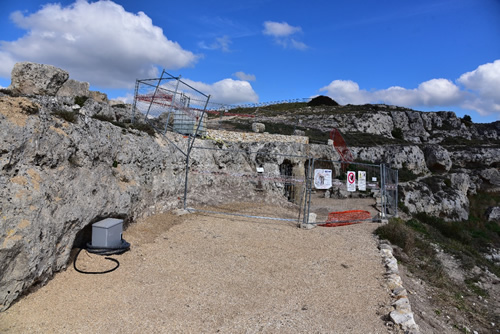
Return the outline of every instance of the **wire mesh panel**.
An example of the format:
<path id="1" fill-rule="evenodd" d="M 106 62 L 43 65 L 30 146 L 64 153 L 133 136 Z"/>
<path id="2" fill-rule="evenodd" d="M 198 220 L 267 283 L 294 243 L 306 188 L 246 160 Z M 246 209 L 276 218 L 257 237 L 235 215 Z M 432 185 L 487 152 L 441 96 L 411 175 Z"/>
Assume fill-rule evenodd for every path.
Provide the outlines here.
<path id="1" fill-rule="evenodd" d="M 141 116 L 158 130 L 165 132 L 168 130 L 187 135 L 205 135 L 206 131 L 206 119 L 207 121 L 206 108 L 210 97 L 189 85 L 180 79 L 180 77 L 175 77 L 163 71 L 161 78 L 137 80 L 134 99 L 134 115 Z"/>
<path id="2" fill-rule="evenodd" d="M 383 164 L 384 188 L 384 199 L 385 215 L 392 217 L 397 216 L 398 212 L 398 170 L 389 168 Z"/>
<path id="3" fill-rule="evenodd" d="M 308 212 L 316 214 L 316 222 L 328 226 L 340 226 L 350 222 L 371 221 L 379 218 L 379 213 L 382 209 L 381 181 L 381 169 L 380 165 L 376 165 L 350 162 L 352 163 L 347 164 L 343 161 L 332 161 L 328 160 L 314 159 L 311 165 L 312 170 L 311 173 L 313 180 L 310 195 L 309 207 Z"/>
<path id="4" fill-rule="evenodd" d="M 282 154 L 275 149 L 263 147 L 254 151 L 236 144 L 234 148 L 220 149 L 196 146 L 191 152 L 187 190 L 187 206 L 197 211 L 236 215 L 266 219 L 291 221 L 298 222 L 303 211 L 306 190 L 305 185 L 304 165 L 306 157 Z M 206 162 L 215 160 L 215 164 Z"/>

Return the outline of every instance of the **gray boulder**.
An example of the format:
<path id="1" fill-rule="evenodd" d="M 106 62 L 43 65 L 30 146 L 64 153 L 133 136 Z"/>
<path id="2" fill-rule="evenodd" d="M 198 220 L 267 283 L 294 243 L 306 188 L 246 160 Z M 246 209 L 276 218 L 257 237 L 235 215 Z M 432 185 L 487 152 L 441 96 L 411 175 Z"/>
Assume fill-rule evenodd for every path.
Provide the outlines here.
<path id="1" fill-rule="evenodd" d="M 424 152 L 426 164 L 429 169 L 433 172 L 442 173 L 448 172 L 452 166 L 452 162 L 448 151 L 439 145 L 426 145 L 424 148 Z"/>
<path id="2" fill-rule="evenodd" d="M 425 174 L 429 172 L 423 152 L 419 147 L 415 145 L 409 146 L 392 146 L 358 147 L 350 147 L 350 149 L 356 159 L 374 162 L 384 162 L 389 164 L 393 168 L 405 168 L 417 174 Z"/>
<path id="3" fill-rule="evenodd" d="M 89 97 L 94 100 L 98 102 L 109 103 L 109 101 L 107 95 L 107 94 L 97 91 L 90 91 L 89 93 Z"/>
<path id="4" fill-rule="evenodd" d="M 305 131 L 301 130 L 295 129 L 293 133 L 293 135 L 298 136 L 305 136 Z"/>
<path id="5" fill-rule="evenodd" d="M 486 212 L 486 216 L 488 221 L 500 221 L 500 207 L 498 206 L 494 207 L 490 207 Z"/>
<path id="6" fill-rule="evenodd" d="M 468 178 L 467 174 L 459 174 L 455 176 L 451 175 L 452 188 L 447 185 L 445 179 L 438 177 L 431 177 L 418 182 L 411 181 L 399 186 L 399 193 L 398 195 L 411 214 L 423 212 L 433 216 L 440 217 L 447 221 L 458 221 L 467 220 L 469 215 L 469 201 L 467 196 L 468 188 L 466 187 Z M 462 187 L 453 188 L 453 183 L 457 183 L 463 180 Z"/>
<path id="7" fill-rule="evenodd" d="M 494 186 L 500 186 L 500 171 L 496 168 L 490 168 L 484 170 L 480 172 L 480 176 L 490 184 Z"/>
<path id="8" fill-rule="evenodd" d="M 265 131 L 265 124 L 261 123 L 252 123 L 252 130 L 257 133 L 264 133 Z"/>
<path id="9" fill-rule="evenodd" d="M 87 82 L 82 82 L 71 79 L 68 79 L 62 86 L 58 91 L 56 95 L 56 96 L 63 97 L 74 97 L 81 96 L 88 97 L 90 93 L 89 92 L 89 83 Z"/>
<path id="10" fill-rule="evenodd" d="M 89 117 L 92 117 L 96 115 L 102 116 L 109 119 L 109 120 L 116 121 L 116 117 L 115 113 L 113 109 L 109 104 L 97 101 L 91 98 L 89 98 L 84 104 L 82 108 L 81 108 L 79 112 Z"/>
<path id="11" fill-rule="evenodd" d="M 11 73 L 11 84 L 8 88 L 12 91 L 22 95 L 42 95 L 55 96 L 64 83 L 68 80 L 69 76 L 68 72 L 50 65 L 38 64 L 30 62 L 23 62 L 19 63 L 16 63 Z"/>

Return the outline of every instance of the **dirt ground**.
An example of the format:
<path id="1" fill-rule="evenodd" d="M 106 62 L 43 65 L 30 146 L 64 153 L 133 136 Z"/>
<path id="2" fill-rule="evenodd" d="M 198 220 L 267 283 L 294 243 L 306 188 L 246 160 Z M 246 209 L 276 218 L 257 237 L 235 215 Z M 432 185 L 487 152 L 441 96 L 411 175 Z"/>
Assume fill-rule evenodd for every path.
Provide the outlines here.
<path id="1" fill-rule="evenodd" d="M 298 229 L 297 223 L 203 213 L 179 216 L 168 214 L 158 215 L 133 224 L 122 235 L 132 246 L 130 251 L 114 257 L 120 261 L 120 267 L 111 273 L 100 275 L 78 274 L 70 264 L 67 270 L 56 275 L 47 285 L 24 297 L 0 315 L 0 333 L 364 333 L 388 333 L 392 330 L 386 326 L 386 316 L 390 310 L 390 294 L 383 277 L 385 272 L 373 233 L 378 223 L 365 223 L 334 228 L 319 227 L 311 230 Z M 81 251 L 77 264 L 78 268 L 89 271 L 105 270 L 115 265 L 102 257 Z M 259 207 L 260 212 L 276 214 L 282 209 L 274 207 Z"/>

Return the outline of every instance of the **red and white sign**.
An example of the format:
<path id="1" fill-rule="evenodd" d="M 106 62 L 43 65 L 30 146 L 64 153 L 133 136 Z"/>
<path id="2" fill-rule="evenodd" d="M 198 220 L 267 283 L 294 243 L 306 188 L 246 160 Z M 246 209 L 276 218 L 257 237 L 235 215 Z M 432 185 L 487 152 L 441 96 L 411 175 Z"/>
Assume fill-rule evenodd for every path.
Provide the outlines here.
<path id="1" fill-rule="evenodd" d="M 347 174 L 347 191 L 354 192 L 356 191 L 356 173 L 353 171 L 348 171 Z"/>

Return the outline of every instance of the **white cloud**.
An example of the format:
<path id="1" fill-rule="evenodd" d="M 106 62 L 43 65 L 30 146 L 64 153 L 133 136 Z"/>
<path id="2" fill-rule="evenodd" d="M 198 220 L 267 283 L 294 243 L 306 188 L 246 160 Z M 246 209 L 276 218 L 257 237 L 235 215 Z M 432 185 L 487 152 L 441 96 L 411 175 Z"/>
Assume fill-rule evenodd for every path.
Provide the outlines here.
<path id="1" fill-rule="evenodd" d="M 232 42 L 229 36 L 226 35 L 221 37 L 216 38 L 214 42 L 208 45 L 204 42 L 203 41 L 197 44 L 201 49 L 214 50 L 220 49 L 224 52 L 231 52 L 230 45 Z"/>
<path id="2" fill-rule="evenodd" d="M 360 90 L 358 84 L 350 80 L 333 80 L 329 85 L 324 87 L 319 90 L 324 91 L 333 99 L 340 104 L 362 104 L 369 103 L 370 100 L 368 96 L 368 92 L 364 90 Z"/>
<path id="3" fill-rule="evenodd" d="M 258 96 L 253 89 L 251 85 L 248 81 L 235 80 L 227 78 L 211 84 L 201 82 L 198 82 L 187 79 L 182 79 L 185 83 L 210 96 L 210 102 L 230 104 L 254 103 L 258 102 Z"/>
<path id="4" fill-rule="evenodd" d="M 465 73 L 457 80 L 462 85 L 471 92 L 471 97 L 464 102 L 464 107 L 475 110 L 480 114 L 485 116 L 491 114 L 496 114 L 500 116 L 500 60 L 495 60 L 494 62 L 481 65 L 473 71 Z"/>
<path id="5" fill-rule="evenodd" d="M 295 49 L 302 50 L 304 50 L 308 48 L 308 47 L 305 43 L 298 41 L 294 39 L 291 39 L 290 42 L 291 47 Z"/>
<path id="6" fill-rule="evenodd" d="M 247 74 L 241 71 L 239 71 L 233 74 L 233 75 L 239 79 L 245 81 L 254 81 L 256 80 L 256 76 L 252 74 Z"/>
<path id="7" fill-rule="evenodd" d="M 407 89 L 402 87 L 394 86 L 387 89 L 372 91 L 360 89 L 358 84 L 352 81 L 336 80 L 332 81 L 329 85 L 319 89 L 341 104 L 387 103 L 402 106 L 443 106 L 456 105 L 463 100 L 463 94 L 456 85 L 446 79 L 433 79 L 420 84 L 417 89 Z"/>
<path id="8" fill-rule="evenodd" d="M 128 12 L 121 6 L 111 1 L 100 1 L 89 3 L 85 0 L 78 0 L 70 6 L 63 7 L 59 4 L 48 4 L 36 13 L 26 16 L 20 12 L 13 13 L 10 18 L 17 26 L 27 30 L 27 34 L 15 41 L 3 41 L 0 45 L 0 76 L 9 76 L 14 63 L 18 61 L 30 61 L 54 65 L 67 70 L 74 79 L 90 82 L 94 85 L 105 87 L 132 87 L 136 79 L 158 75 L 157 66 L 169 69 L 177 69 L 193 65 L 198 57 L 191 52 L 183 49 L 179 44 L 168 39 L 161 28 L 155 26 L 150 18 L 143 11 L 136 14 Z"/>
<path id="9" fill-rule="evenodd" d="M 408 89 L 400 87 L 391 87 L 387 89 L 367 93 L 370 95 L 370 100 L 380 101 L 385 103 L 403 106 L 447 106 L 459 104 L 464 98 L 464 94 L 460 91 L 459 87 L 449 80 L 445 79 L 433 79 L 422 83 L 415 89 Z"/>
<path id="10" fill-rule="evenodd" d="M 305 43 L 298 41 L 294 38 L 292 36 L 298 33 L 301 33 L 302 31 L 301 27 L 292 26 L 285 22 L 279 22 L 267 21 L 263 23 L 264 27 L 263 34 L 273 36 L 276 43 L 281 46 L 285 48 L 291 48 L 300 50 L 304 50 L 308 48 L 308 47 Z"/>
<path id="11" fill-rule="evenodd" d="M 124 103 L 133 104 L 134 98 L 134 94 L 130 93 L 126 93 L 125 96 L 120 96 L 113 99 L 113 100 L 122 101 Z"/>
<path id="12" fill-rule="evenodd" d="M 267 35 L 270 35 L 276 37 L 285 37 L 296 33 L 301 31 L 301 28 L 292 26 L 285 22 L 279 22 L 268 21 L 264 22 L 264 28 L 263 33 Z"/>
<path id="13" fill-rule="evenodd" d="M 436 107 L 459 108 L 477 111 L 481 116 L 495 115 L 497 119 L 500 119 L 500 77 L 500 59 L 480 66 L 475 70 L 461 75 L 456 84 L 449 80 L 442 78 L 429 80 L 419 84 L 417 88 L 411 89 L 395 86 L 385 89 L 369 91 L 360 88 L 356 82 L 348 80 L 335 80 L 325 87 L 320 88 L 320 92 L 324 92 L 340 104 L 351 104 L 382 103 L 414 108 L 423 107 Z"/>

